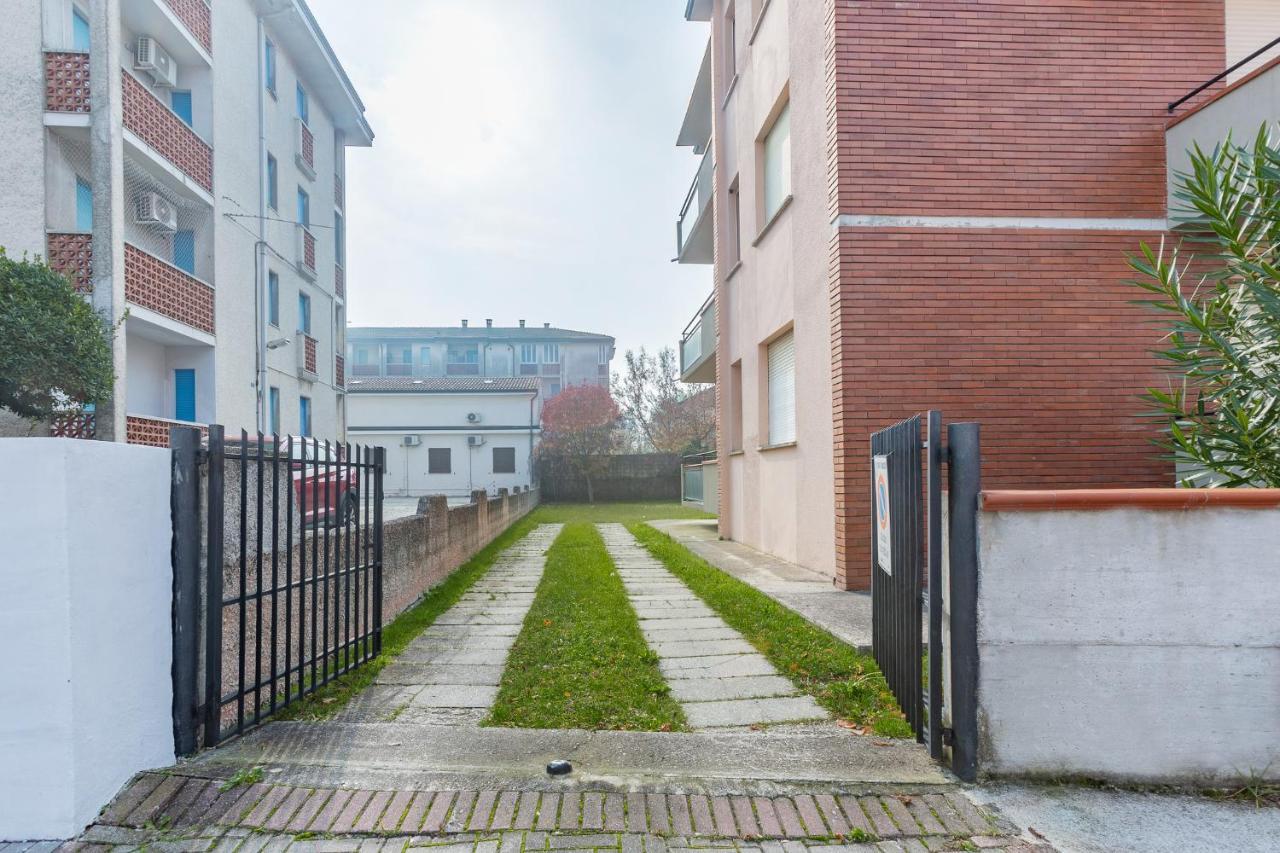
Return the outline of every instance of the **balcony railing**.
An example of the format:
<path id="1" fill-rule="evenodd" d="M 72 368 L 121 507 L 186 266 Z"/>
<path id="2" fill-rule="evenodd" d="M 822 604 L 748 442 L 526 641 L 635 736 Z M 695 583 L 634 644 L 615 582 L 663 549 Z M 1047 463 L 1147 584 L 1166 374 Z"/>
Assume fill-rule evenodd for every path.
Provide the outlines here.
<path id="1" fill-rule="evenodd" d="M 92 439 L 96 437 L 96 416 L 94 412 L 79 409 L 55 414 L 50 421 L 50 436 L 80 439 Z"/>
<path id="2" fill-rule="evenodd" d="M 703 156 L 696 174 L 681 208 L 677 223 L 677 257 L 684 258 L 697 227 L 702 221 L 703 215 L 710 207 L 712 197 L 713 167 L 712 149 L 709 145 Z"/>
<path id="3" fill-rule="evenodd" d="M 446 375 L 479 375 L 479 363 L 471 363 L 459 362 L 457 363 L 450 363 L 446 365 Z"/>
<path id="4" fill-rule="evenodd" d="M 46 235 L 48 265 L 68 279 L 78 292 L 87 293 L 92 291 L 92 236 L 88 233 L 63 233 L 51 232 Z"/>
<path id="5" fill-rule="evenodd" d="M 335 294 L 340 298 L 345 299 L 345 274 L 342 266 L 335 264 L 335 273 L 334 286 Z"/>
<path id="6" fill-rule="evenodd" d="M 297 366 L 299 377 L 313 381 L 318 377 L 317 340 L 304 332 L 297 332 L 296 337 Z"/>
<path id="7" fill-rule="evenodd" d="M 404 362 L 388 362 L 385 366 L 385 376 L 411 376 L 413 372 L 413 364 Z"/>
<path id="8" fill-rule="evenodd" d="M 314 137 L 312 132 L 305 122 L 300 118 L 295 118 L 295 163 L 308 179 L 314 180 L 316 174 L 314 162 Z"/>
<path id="9" fill-rule="evenodd" d="M 305 225 L 297 223 L 297 268 L 300 274 L 313 282 L 316 277 L 316 238 Z"/>
<path id="10" fill-rule="evenodd" d="M 196 39 L 208 52 L 212 53 L 211 32 L 211 10 L 207 0 L 163 0 L 171 8 L 176 16 L 187 28 Z"/>
<path id="11" fill-rule="evenodd" d="M 345 209 L 345 190 L 343 178 L 340 175 L 334 174 L 334 192 L 335 206 L 340 210 Z"/>
<path id="12" fill-rule="evenodd" d="M 90 113 L 90 79 L 89 54 L 81 52 L 57 51 L 45 51 L 44 56 L 45 86 L 45 110 L 51 112 L 76 113 Z"/>
<path id="13" fill-rule="evenodd" d="M 378 364 L 354 364 L 352 367 L 352 375 L 358 377 L 364 377 L 377 376 L 381 375 Z"/>
<path id="14" fill-rule="evenodd" d="M 123 81 L 123 124 L 163 158 L 209 192 L 213 190 L 213 164 L 211 147 L 168 107 L 152 94 L 129 72 L 122 69 Z"/>
<path id="15" fill-rule="evenodd" d="M 125 295 L 128 302 L 151 310 L 210 335 L 215 334 L 214 291 L 212 287 L 173 265 L 131 244 L 125 243 Z"/>
<path id="16" fill-rule="evenodd" d="M 703 383 L 715 382 L 715 370 L 714 366 L 716 327 L 714 293 L 703 304 L 694 318 L 686 327 L 681 335 L 680 350 L 681 379 L 686 382 Z"/>
<path id="17" fill-rule="evenodd" d="M 169 437 L 170 429 L 175 426 L 196 427 L 203 433 L 207 433 L 207 425 L 151 416 L 128 414 L 126 418 L 126 441 L 131 444 L 147 445 L 164 448 L 169 447 Z"/>
<path id="18" fill-rule="evenodd" d="M 345 361 L 343 356 L 339 355 L 335 355 L 335 360 L 334 383 L 337 388 L 341 389 L 345 387 Z"/>

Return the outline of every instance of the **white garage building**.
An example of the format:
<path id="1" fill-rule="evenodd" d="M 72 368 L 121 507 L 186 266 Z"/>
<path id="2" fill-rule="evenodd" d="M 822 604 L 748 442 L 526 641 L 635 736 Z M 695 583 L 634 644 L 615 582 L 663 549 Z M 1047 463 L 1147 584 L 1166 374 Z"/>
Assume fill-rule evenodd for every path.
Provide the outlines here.
<path id="1" fill-rule="evenodd" d="M 385 494 L 395 496 L 444 495 L 455 498 L 468 497 L 473 490 L 486 489 L 492 496 L 500 489 L 528 488 L 532 482 L 532 458 L 540 430 L 541 401 L 537 377 L 370 377 L 348 379 L 348 431 L 351 442 L 386 448 Z"/>

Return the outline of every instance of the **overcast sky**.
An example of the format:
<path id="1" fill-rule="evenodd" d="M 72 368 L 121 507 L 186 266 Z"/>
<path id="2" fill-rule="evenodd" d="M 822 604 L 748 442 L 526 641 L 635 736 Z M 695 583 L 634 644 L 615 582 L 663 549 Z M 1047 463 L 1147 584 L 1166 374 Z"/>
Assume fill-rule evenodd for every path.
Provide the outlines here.
<path id="1" fill-rule="evenodd" d="M 463 318 L 513 326 L 518 320 L 614 335 L 619 349 L 675 345 L 681 330 L 711 290 L 710 266 L 674 265 L 675 220 L 698 163 L 691 150 L 673 146 L 708 36 L 707 24 L 684 22 L 682 0 L 308 0 L 314 13 L 364 101 L 376 137 L 373 148 L 348 150 L 348 319 L 352 325 L 455 325 Z"/>

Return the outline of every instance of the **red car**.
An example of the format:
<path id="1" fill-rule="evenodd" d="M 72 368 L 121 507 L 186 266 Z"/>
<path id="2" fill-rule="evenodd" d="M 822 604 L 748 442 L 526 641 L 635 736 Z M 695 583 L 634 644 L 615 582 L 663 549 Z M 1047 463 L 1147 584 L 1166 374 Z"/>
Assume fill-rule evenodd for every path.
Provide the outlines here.
<path id="1" fill-rule="evenodd" d="M 291 465 L 295 504 L 298 508 L 304 525 L 323 525 L 332 527 L 356 521 L 359 513 L 360 468 L 346 465 L 345 447 L 318 443 L 301 436 L 282 437 L 282 445 L 288 445 Z"/>

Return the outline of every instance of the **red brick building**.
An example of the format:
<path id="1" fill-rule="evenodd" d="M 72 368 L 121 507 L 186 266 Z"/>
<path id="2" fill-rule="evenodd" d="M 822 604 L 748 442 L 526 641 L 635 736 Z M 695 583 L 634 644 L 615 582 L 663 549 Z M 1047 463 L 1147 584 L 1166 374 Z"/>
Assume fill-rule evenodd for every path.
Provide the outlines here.
<path id="1" fill-rule="evenodd" d="M 1159 377 L 1151 352 L 1160 334 L 1135 299 L 1124 257 L 1143 241 L 1159 241 L 1167 228 L 1165 138 L 1167 105 L 1280 33 L 1280 8 L 1241 0 L 985 0 L 963 3 L 952 0 L 693 0 L 688 16 L 711 23 L 711 41 L 680 140 L 697 148 L 698 110 L 709 114 L 712 187 L 707 193 L 710 253 L 682 231 L 682 261 L 712 261 L 715 341 L 686 372 L 705 376 L 713 366 L 720 419 L 721 533 L 829 574 L 844 589 L 870 586 L 868 435 L 895 420 L 930 408 L 983 425 L 985 483 L 1026 488 L 1171 485 L 1173 468 L 1158 456 L 1137 394 Z"/>

